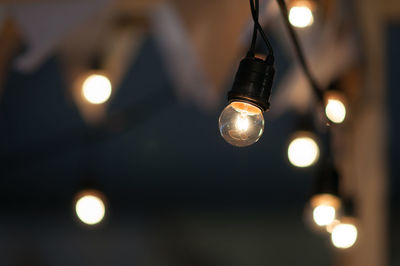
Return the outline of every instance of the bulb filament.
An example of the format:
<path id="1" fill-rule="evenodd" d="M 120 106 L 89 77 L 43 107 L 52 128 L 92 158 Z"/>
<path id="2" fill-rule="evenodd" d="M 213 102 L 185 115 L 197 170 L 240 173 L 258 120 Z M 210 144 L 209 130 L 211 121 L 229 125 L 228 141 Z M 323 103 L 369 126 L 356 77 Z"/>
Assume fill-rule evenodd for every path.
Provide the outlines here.
<path id="1" fill-rule="evenodd" d="M 236 121 L 236 126 L 237 130 L 243 132 L 247 131 L 249 127 L 249 123 L 248 119 L 245 116 L 241 115 L 243 116 L 239 116 Z"/>

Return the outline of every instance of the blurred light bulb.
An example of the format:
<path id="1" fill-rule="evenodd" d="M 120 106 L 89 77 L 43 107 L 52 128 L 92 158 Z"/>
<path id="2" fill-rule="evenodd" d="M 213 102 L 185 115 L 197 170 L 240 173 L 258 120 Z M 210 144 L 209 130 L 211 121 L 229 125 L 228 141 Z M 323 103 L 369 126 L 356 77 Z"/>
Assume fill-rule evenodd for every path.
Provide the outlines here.
<path id="1" fill-rule="evenodd" d="M 333 92 L 327 92 L 325 98 L 325 112 L 328 119 L 334 123 L 342 123 L 344 120 L 346 116 L 346 108 L 344 102 L 344 97 L 341 93 L 332 91 Z"/>
<path id="2" fill-rule="evenodd" d="M 244 102 L 234 101 L 227 106 L 222 112 L 219 118 L 219 126 L 220 132 L 223 138 L 229 143 L 235 146 L 241 147 L 248 146 L 258 141 L 261 136 L 263 132 L 264 126 L 264 120 L 261 109 L 254 105 L 249 103 Z"/>
<path id="3" fill-rule="evenodd" d="M 342 222 L 334 227 L 331 234 L 331 239 L 334 246 L 338 248 L 342 248 L 344 249 L 353 246 L 357 239 L 358 233 L 357 229 L 355 225 L 351 223 L 346 223 Z"/>
<path id="4" fill-rule="evenodd" d="M 104 217 L 105 213 L 105 205 L 103 201 L 97 192 L 91 191 L 84 191 L 79 194 L 76 201 L 75 210 L 78 217 L 82 222 L 86 224 L 93 225 L 101 222 Z"/>
<path id="5" fill-rule="evenodd" d="M 325 226 L 331 224 L 334 220 L 336 212 L 334 208 L 331 206 L 325 205 L 321 205 L 314 208 L 313 213 L 313 218 L 316 224 L 320 226 Z"/>
<path id="6" fill-rule="evenodd" d="M 112 90 L 112 86 L 110 81 L 106 76 L 99 74 L 90 74 L 84 81 L 82 85 L 82 91 L 83 95 L 87 101 L 93 104 L 101 104 L 105 102 L 110 98 Z"/>
<path id="7" fill-rule="evenodd" d="M 304 28 L 309 26 L 313 24 L 314 18 L 313 19 L 312 4 L 308 1 L 295 1 L 291 6 L 289 13 L 289 22 L 294 26 L 300 28 Z"/>
<path id="8" fill-rule="evenodd" d="M 327 226 L 331 224 L 335 220 L 337 211 L 340 206 L 340 199 L 334 195 L 328 194 L 317 194 L 311 198 L 310 203 L 313 210 L 313 219 L 315 223 L 319 226 Z"/>
<path id="9" fill-rule="evenodd" d="M 291 142 L 288 147 L 288 156 L 289 160 L 294 166 L 301 167 L 307 167 L 315 163 L 319 156 L 319 149 L 318 145 L 311 134 L 306 132 L 301 132 L 296 135 Z"/>

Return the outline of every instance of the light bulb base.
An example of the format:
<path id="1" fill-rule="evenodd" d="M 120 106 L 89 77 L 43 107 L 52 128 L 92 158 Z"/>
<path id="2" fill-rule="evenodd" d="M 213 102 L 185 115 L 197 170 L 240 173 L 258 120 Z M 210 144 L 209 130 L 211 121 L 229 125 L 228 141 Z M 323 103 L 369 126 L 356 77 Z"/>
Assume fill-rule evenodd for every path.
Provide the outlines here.
<path id="1" fill-rule="evenodd" d="M 270 106 L 269 100 L 275 72 L 273 65 L 273 60 L 265 60 L 253 57 L 245 57 L 240 63 L 239 68 L 236 74 L 235 80 L 231 91 L 228 92 L 228 102 L 238 101 L 242 101 L 250 103 L 257 106 L 263 111 L 267 111 Z"/>
<path id="2" fill-rule="evenodd" d="M 340 179 L 338 171 L 330 160 L 325 158 L 321 163 L 313 187 L 311 195 L 312 196 L 320 194 L 328 194 L 333 195 L 339 197 L 339 185 Z"/>
<path id="3" fill-rule="evenodd" d="M 354 199 L 348 197 L 343 199 L 343 205 L 342 212 L 341 216 L 344 217 L 354 217 L 356 216 Z"/>

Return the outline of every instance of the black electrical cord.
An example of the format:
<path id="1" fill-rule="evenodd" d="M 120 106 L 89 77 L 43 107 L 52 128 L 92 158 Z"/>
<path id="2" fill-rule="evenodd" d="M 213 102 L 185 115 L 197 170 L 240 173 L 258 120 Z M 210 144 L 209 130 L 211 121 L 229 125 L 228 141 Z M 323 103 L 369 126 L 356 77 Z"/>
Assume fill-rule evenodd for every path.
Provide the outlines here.
<path id="1" fill-rule="evenodd" d="M 296 34 L 288 19 L 288 10 L 286 4 L 284 0 L 277 0 L 280 10 L 284 20 L 285 25 L 289 33 L 291 39 L 295 48 L 295 52 L 306 76 L 309 81 L 312 88 L 312 89 L 320 102 L 323 102 L 323 92 L 318 85 L 316 81 L 312 75 L 310 70 L 305 59 L 305 57 L 302 49 Z"/>
<path id="2" fill-rule="evenodd" d="M 250 2 L 251 12 L 254 24 L 253 36 L 252 40 L 252 44 L 250 49 L 249 54 L 254 55 L 257 31 L 259 32 L 266 45 L 268 50 L 268 54 L 267 59 L 269 62 L 273 63 L 274 59 L 273 54 L 273 50 L 272 46 L 269 41 L 268 38 L 264 32 L 261 25 L 260 25 L 258 20 L 259 12 L 259 0 L 250 0 Z"/>
<path id="3" fill-rule="evenodd" d="M 250 57 L 254 57 L 255 53 L 256 44 L 257 36 L 257 28 L 255 23 L 254 23 L 252 39 L 251 45 L 249 50 L 248 54 Z M 259 4 L 257 0 L 255 8 L 256 12 L 256 17 L 258 21 L 259 8 Z M 249 1 L 252 2 L 252 0 Z"/>

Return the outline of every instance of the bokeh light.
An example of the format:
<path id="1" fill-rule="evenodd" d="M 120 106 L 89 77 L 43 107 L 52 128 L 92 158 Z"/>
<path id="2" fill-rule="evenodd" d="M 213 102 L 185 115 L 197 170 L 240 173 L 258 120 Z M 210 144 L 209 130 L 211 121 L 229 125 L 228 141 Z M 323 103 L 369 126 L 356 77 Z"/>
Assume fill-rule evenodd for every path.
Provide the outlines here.
<path id="1" fill-rule="evenodd" d="M 332 242 L 335 247 L 344 249 L 349 248 L 354 245 L 357 239 L 358 233 L 357 229 L 355 225 L 350 223 L 340 223 L 334 227 L 331 234 L 331 238 Z"/>
<path id="2" fill-rule="evenodd" d="M 306 132 L 302 132 L 297 134 L 292 140 L 288 147 L 288 158 L 291 164 L 297 167 L 307 167 L 315 163 L 319 156 L 319 147 L 317 143 L 314 139 L 312 134 Z"/>
<path id="3" fill-rule="evenodd" d="M 325 113 L 328 119 L 334 123 L 341 123 L 345 120 L 346 114 L 346 109 L 344 97 L 340 92 L 331 91 L 333 92 L 327 92 L 325 96 Z"/>
<path id="4" fill-rule="evenodd" d="M 334 207 L 327 205 L 320 205 L 313 209 L 313 218 L 316 224 L 320 226 L 325 226 L 330 224 L 334 221 L 336 213 L 336 211 Z"/>
<path id="5" fill-rule="evenodd" d="M 312 7 L 309 1 L 294 1 L 294 2 L 291 6 L 289 12 L 289 20 L 292 25 L 299 28 L 304 28 L 312 25 L 314 21 L 314 15 L 313 17 Z"/>
<path id="6" fill-rule="evenodd" d="M 90 74 L 84 81 L 82 85 L 82 92 L 84 97 L 89 103 L 96 104 L 101 104 L 105 102 L 110 98 L 112 90 L 112 86 L 110 81 L 109 78 L 104 75 L 100 74 Z"/>
<path id="7" fill-rule="evenodd" d="M 84 223 L 90 225 L 94 225 L 102 221 L 105 215 L 105 205 L 103 200 L 99 192 L 93 191 L 84 191 L 78 194 L 76 203 L 75 208 L 76 213 L 79 219 Z"/>
<path id="8" fill-rule="evenodd" d="M 335 219 L 338 211 L 341 205 L 341 201 L 337 196 L 329 194 L 317 194 L 312 197 L 310 201 L 311 206 L 313 214 L 313 219 L 316 225 L 321 226 L 329 226 Z"/>

